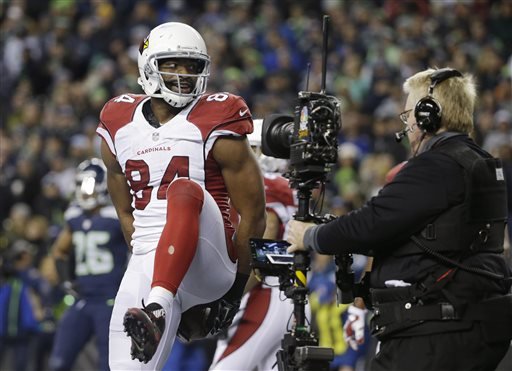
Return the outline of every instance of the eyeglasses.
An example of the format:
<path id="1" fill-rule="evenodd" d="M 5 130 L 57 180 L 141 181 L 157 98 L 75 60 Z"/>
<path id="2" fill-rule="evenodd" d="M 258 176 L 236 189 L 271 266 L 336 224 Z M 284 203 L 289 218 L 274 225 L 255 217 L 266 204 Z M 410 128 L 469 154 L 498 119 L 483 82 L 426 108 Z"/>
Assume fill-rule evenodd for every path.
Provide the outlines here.
<path id="1" fill-rule="evenodd" d="M 408 118 L 412 109 L 408 109 L 410 110 L 403 111 L 403 112 L 399 114 L 399 117 L 403 124 L 407 126 L 408 124 Z"/>

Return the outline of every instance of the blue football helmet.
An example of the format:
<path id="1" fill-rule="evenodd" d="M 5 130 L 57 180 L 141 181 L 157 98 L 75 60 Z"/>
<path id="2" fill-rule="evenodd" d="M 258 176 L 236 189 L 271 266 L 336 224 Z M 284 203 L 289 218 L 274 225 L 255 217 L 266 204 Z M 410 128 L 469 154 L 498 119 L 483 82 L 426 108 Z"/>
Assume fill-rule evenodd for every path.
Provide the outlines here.
<path id="1" fill-rule="evenodd" d="M 80 207 L 85 210 L 91 210 L 99 206 L 106 205 L 108 202 L 107 179 L 107 170 L 102 160 L 95 158 L 84 161 L 77 167 L 75 197 L 77 202 Z"/>

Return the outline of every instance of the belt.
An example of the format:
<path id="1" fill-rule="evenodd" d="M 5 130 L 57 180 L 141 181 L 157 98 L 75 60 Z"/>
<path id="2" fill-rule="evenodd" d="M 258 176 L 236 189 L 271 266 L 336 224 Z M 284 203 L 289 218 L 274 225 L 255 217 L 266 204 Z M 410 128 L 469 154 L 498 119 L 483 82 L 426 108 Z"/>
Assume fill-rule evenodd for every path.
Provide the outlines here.
<path id="1" fill-rule="evenodd" d="M 458 311 L 451 303 L 443 302 L 425 305 L 412 301 L 393 302 L 374 304 L 374 314 L 372 318 L 372 332 L 376 335 L 382 334 L 392 328 L 394 332 L 402 327 L 408 327 L 412 324 L 428 321 L 462 321 L 471 322 L 478 321 L 486 323 L 501 323 L 502 327 L 509 328 L 512 332 L 512 295 L 505 295 L 485 300 L 479 303 L 466 305 Z"/>

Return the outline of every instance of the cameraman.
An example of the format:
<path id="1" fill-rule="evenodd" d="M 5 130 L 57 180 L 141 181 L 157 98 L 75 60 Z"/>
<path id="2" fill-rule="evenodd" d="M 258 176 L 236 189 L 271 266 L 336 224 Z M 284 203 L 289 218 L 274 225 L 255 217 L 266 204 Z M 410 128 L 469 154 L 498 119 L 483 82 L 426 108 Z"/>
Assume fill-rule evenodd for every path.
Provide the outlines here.
<path id="1" fill-rule="evenodd" d="M 382 344 L 371 364 L 371 370 L 440 370 L 495 369 L 507 351 L 512 337 L 512 317 L 511 274 L 502 255 L 506 214 L 506 188 L 500 161 L 493 158 L 473 142 L 469 135 L 473 128 L 473 115 L 476 93 L 473 77 L 450 69 L 429 69 L 416 74 L 404 82 L 404 92 L 408 95 L 404 112 L 399 116 L 406 128 L 397 135 L 397 140 L 408 137 L 413 155 L 392 181 L 363 207 L 323 225 L 314 225 L 293 220 L 289 225 L 289 252 L 310 249 L 322 254 L 360 253 L 374 257 L 370 281 L 370 293 L 365 303 L 373 305 L 372 332 Z"/>

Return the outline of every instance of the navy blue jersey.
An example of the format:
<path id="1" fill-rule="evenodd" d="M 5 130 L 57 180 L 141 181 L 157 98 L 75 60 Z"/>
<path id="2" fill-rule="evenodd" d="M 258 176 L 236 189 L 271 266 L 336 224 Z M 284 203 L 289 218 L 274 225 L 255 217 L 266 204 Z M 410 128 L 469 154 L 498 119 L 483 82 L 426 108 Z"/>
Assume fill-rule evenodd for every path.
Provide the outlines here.
<path id="1" fill-rule="evenodd" d="M 82 297 L 88 299 L 110 299 L 115 297 L 126 267 L 128 252 L 127 246 L 115 210 L 113 206 L 107 206 L 100 209 L 98 213 L 88 214 L 81 209 L 76 207 L 69 208 L 64 215 L 72 234 L 74 265 L 74 271 L 79 292 Z"/>

